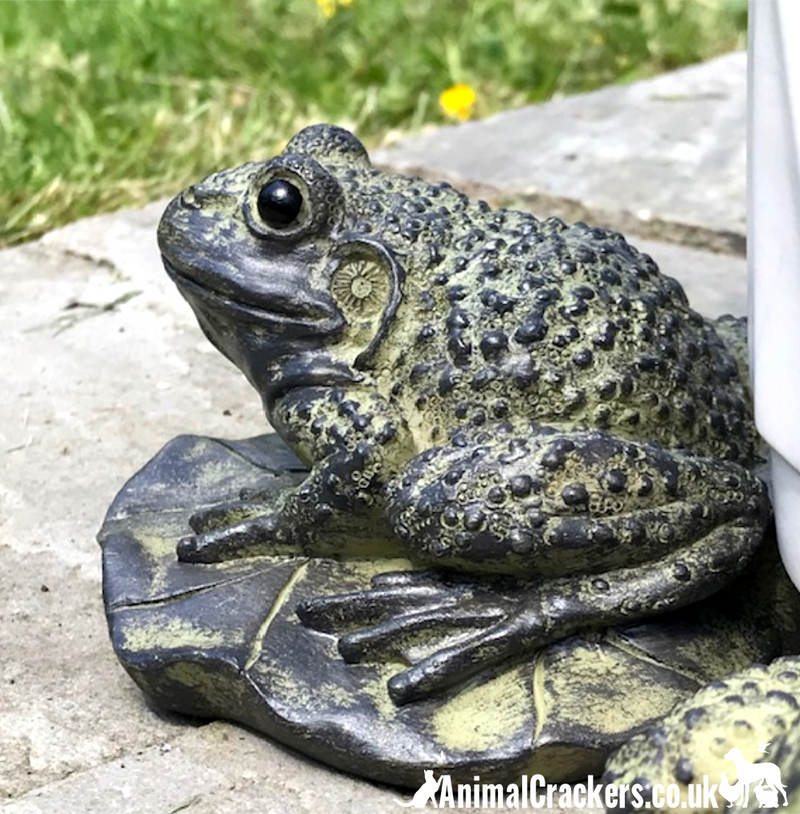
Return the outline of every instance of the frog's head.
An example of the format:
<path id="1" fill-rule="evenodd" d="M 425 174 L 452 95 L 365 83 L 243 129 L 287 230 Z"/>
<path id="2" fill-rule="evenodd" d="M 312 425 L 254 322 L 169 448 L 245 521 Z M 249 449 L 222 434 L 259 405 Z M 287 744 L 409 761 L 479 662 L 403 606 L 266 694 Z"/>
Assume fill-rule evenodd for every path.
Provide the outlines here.
<path id="1" fill-rule="evenodd" d="M 372 168 L 363 145 L 347 131 L 328 125 L 319 125 L 302 130 L 276 158 L 217 173 L 177 195 L 164 213 L 157 234 L 166 269 L 192 307 L 208 338 L 247 375 L 268 402 L 295 385 L 340 384 L 361 379 L 390 327 L 402 297 L 404 278 L 402 244 L 387 245 L 365 215 L 380 196 L 382 174 Z"/>

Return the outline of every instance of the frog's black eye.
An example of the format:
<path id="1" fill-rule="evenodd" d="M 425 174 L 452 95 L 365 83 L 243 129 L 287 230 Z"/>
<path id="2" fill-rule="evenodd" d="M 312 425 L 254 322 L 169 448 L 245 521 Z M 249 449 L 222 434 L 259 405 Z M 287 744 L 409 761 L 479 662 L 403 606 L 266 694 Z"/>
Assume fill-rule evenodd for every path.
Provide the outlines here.
<path id="1" fill-rule="evenodd" d="M 299 189 L 287 180 L 283 179 L 274 179 L 263 186 L 257 196 L 257 209 L 260 216 L 266 225 L 278 229 L 286 228 L 295 221 L 302 207 L 303 198 Z"/>

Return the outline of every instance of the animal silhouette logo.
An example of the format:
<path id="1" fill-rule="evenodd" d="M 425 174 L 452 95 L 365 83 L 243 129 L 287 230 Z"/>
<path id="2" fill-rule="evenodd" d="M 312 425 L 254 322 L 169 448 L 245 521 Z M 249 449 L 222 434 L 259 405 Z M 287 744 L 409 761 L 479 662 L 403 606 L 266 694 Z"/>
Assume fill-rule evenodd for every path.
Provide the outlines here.
<path id="1" fill-rule="evenodd" d="M 784 807 L 789 804 L 784 786 L 781 781 L 781 770 L 775 763 L 761 762 L 753 763 L 745 759 L 739 747 L 734 747 L 725 754 L 724 758 L 733 762 L 736 768 L 737 776 L 736 784 L 731 785 L 723 772 L 719 788 L 720 793 L 729 803 L 729 808 L 736 804 L 746 806 L 749 801 L 750 786 L 755 782 L 754 794 L 761 807 L 778 805 L 778 794 L 782 794 Z M 766 747 L 770 744 L 760 741 L 758 751 L 763 754 L 768 754 Z"/>
<path id="2" fill-rule="evenodd" d="M 754 788 L 755 795 L 761 807 L 777 807 L 778 803 L 778 793 L 775 789 L 770 787 L 768 788 L 760 784 Z"/>
<path id="3" fill-rule="evenodd" d="M 429 800 L 437 807 L 435 796 L 441 782 L 442 776 L 437 781 L 433 776 L 433 770 L 424 770 L 424 781 L 422 785 L 414 794 L 411 802 L 405 803 L 394 798 L 394 802 L 403 807 L 413 807 L 421 809 L 424 808 Z"/>
<path id="4" fill-rule="evenodd" d="M 742 781 L 738 781 L 732 785 L 729 782 L 725 773 L 722 773 L 720 783 L 718 789 L 722 797 L 728 801 L 730 808 L 735 803 L 741 805 L 743 798 L 744 790 Z"/>

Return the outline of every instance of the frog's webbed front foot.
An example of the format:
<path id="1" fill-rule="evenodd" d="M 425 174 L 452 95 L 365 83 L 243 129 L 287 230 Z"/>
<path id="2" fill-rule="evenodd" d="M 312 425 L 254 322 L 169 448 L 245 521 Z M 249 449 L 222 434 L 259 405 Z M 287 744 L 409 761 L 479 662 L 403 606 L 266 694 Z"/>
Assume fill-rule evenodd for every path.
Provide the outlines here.
<path id="1" fill-rule="evenodd" d="M 303 554 L 325 556 L 344 552 L 352 540 L 392 540 L 383 515 L 383 486 L 394 471 L 390 461 L 406 458 L 412 444 L 410 433 L 392 406 L 375 394 L 360 389 L 314 388 L 294 388 L 271 409 L 270 419 L 303 459 L 315 462 L 308 476 L 295 488 L 277 492 L 266 480 L 260 488 L 242 490 L 239 499 L 197 511 L 189 521 L 194 534 L 180 541 L 177 548 L 179 560 L 206 563 L 242 557 Z"/>
<path id="2" fill-rule="evenodd" d="M 290 548 L 289 527 L 288 518 L 281 518 L 281 510 L 291 492 L 277 493 L 274 488 L 264 489 L 242 489 L 238 500 L 230 500 L 198 510 L 188 520 L 193 534 L 182 538 L 177 545 L 178 556 L 181 561 L 199 563 L 214 563 L 234 558 L 283 553 L 298 553 L 297 544 Z"/>
<path id="3" fill-rule="evenodd" d="M 188 521 L 194 533 L 180 540 L 177 549 L 179 559 L 186 562 L 213 563 L 235 558 L 270 555 L 314 554 L 322 532 L 330 532 L 332 523 L 349 528 L 354 537 L 375 532 L 374 504 L 374 494 L 368 488 L 371 484 L 369 477 L 362 477 L 365 488 L 355 488 L 350 485 L 359 482 L 355 475 L 370 471 L 370 447 L 358 444 L 354 450 L 341 450 L 325 459 L 324 464 L 314 469 L 298 487 L 276 494 L 271 491 L 243 491 L 240 499 L 216 505 L 197 512 Z M 328 554 L 333 553 L 327 541 L 319 553 Z"/>
<path id="4" fill-rule="evenodd" d="M 190 518 L 190 526 L 195 533 L 180 539 L 176 547 L 180 561 L 196 563 L 216 563 L 232 559 L 261 556 L 328 555 L 339 553 L 340 538 L 345 528 L 347 537 L 358 538 L 378 534 L 374 516 L 367 511 L 349 513 L 325 498 L 316 487 L 314 475 L 297 489 L 280 495 L 270 504 L 257 501 L 233 501 L 197 513 Z"/>

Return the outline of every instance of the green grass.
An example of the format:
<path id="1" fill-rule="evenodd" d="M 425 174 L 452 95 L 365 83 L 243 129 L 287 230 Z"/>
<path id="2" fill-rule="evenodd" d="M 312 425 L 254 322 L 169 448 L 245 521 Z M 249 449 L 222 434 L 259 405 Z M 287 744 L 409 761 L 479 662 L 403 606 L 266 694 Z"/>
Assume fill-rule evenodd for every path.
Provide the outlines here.
<path id="1" fill-rule="evenodd" d="M 746 0 L 397 0 L 356 0 L 327 18 L 312 0 L 4 0 L 0 12 L 0 246 L 24 240 L 77 217 L 125 205 L 136 205 L 171 192 L 218 167 L 272 154 L 293 131 L 313 120 L 343 122 L 373 144 L 391 132 L 444 121 L 437 97 L 449 85 L 465 82 L 477 90 L 476 116 L 618 81 L 631 81 L 745 45 Z"/>

